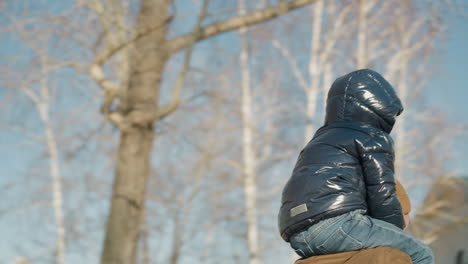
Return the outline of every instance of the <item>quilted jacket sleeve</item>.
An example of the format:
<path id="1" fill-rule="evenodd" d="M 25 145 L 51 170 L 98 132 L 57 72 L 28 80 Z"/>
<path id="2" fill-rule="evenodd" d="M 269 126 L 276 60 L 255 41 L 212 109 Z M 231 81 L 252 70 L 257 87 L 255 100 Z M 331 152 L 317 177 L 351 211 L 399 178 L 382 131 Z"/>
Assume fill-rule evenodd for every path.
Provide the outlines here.
<path id="1" fill-rule="evenodd" d="M 405 226 L 402 212 L 402 208 L 396 192 L 394 173 L 394 159 L 393 142 L 389 136 L 375 136 L 363 143 L 356 141 L 363 171 L 364 180 L 366 185 L 367 196 L 366 198 L 369 214 L 371 217 L 391 223 L 401 228 Z"/>

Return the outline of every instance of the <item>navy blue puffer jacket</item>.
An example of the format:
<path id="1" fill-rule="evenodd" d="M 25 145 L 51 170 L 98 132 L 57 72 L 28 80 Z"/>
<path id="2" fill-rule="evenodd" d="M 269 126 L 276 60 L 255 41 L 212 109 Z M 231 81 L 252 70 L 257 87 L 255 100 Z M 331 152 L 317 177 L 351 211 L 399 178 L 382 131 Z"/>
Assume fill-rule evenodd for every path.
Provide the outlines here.
<path id="1" fill-rule="evenodd" d="M 325 123 L 316 133 L 311 140 L 300 153 L 292 175 L 283 190 L 281 207 L 278 218 L 280 232 L 283 239 L 288 241 L 291 235 L 321 220 L 359 209 L 365 209 L 371 217 L 382 220 L 403 228 L 404 224 L 401 206 L 395 191 L 393 142 L 389 134 L 393 127 L 396 118 L 404 109 L 392 86 L 380 74 L 371 70 L 365 69 L 352 72 L 335 80 L 328 94 Z"/>

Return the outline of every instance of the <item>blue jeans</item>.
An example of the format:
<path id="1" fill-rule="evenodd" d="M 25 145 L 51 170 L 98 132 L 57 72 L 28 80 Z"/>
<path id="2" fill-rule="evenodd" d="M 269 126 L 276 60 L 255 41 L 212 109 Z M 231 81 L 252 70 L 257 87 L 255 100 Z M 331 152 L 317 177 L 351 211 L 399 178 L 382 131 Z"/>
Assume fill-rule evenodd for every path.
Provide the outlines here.
<path id="1" fill-rule="evenodd" d="M 364 210 L 357 210 L 339 216 L 323 220 L 311 226 L 306 230 L 293 234 L 290 239 L 291 247 L 295 250 L 297 254 L 304 258 L 318 255 L 331 254 L 368 248 L 374 248 L 380 246 L 385 246 L 399 249 L 408 254 L 411 258 L 414 264 L 434 264 L 434 258 L 431 249 L 423 243 L 392 224 L 372 218 L 364 214 Z"/>

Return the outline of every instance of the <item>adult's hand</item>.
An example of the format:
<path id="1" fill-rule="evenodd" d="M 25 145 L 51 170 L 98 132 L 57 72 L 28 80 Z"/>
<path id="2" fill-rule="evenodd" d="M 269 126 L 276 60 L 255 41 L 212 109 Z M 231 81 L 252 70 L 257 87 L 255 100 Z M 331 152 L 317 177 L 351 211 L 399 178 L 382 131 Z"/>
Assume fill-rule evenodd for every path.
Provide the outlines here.
<path id="1" fill-rule="evenodd" d="M 410 222 L 410 218 L 409 214 L 404 214 L 405 228 L 402 230 L 406 232 L 408 229 Z"/>

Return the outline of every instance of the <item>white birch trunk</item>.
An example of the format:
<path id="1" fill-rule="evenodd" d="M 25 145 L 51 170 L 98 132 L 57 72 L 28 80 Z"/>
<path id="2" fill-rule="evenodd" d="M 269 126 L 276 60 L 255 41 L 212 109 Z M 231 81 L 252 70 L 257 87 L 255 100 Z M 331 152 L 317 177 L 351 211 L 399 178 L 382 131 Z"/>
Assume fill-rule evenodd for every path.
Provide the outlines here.
<path id="1" fill-rule="evenodd" d="M 50 98 L 49 89 L 47 86 L 47 72 L 43 69 L 43 77 L 41 90 L 38 95 L 28 88 L 25 88 L 24 92 L 33 102 L 39 114 L 44 130 L 48 154 L 49 154 L 49 171 L 52 183 L 52 205 L 54 212 L 55 223 L 56 227 L 55 260 L 57 264 L 65 264 L 65 225 L 63 209 L 63 199 L 61 173 L 59 163 L 59 156 L 56 136 L 50 122 L 49 109 Z"/>
<path id="2" fill-rule="evenodd" d="M 249 264 L 260 264 L 258 228 L 256 209 L 257 211 L 256 198 L 256 159 L 253 142 L 253 133 L 252 96 L 250 82 L 250 74 L 248 66 L 248 56 L 249 58 L 246 36 L 247 29 L 244 27 L 239 30 L 241 42 L 241 52 L 240 56 L 241 72 L 242 98 L 242 109 L 243 139 L 243 161 L 244 187 L 247 224 L 247 242 L 249 253 Z M 239 15 L 245 15 L 245 9 L 243 0 L 239 0 Z"/>
<path id="3" fill-rule="evenodd" d="M 65 220 L 64 220 L 62 183 L 60 165 L 59 166 L 60 161 L 56 137 L 50 121 L 49 109 L 50 105 L 50 90 L 48 82 L 48 72 L 46 68 L 46 62 L 41 53 L 40 55 L 41 68 L 42 74 L 40 90 L 37 93 L 29 87 L 23 87 L 23 92 L 30 98 L 38 112 L 41 121 L 43 125 L 49 159 L 49 171 L 52 183 L 52 205 L 54 212 L 55 223 L 56 227 L 55 256 L 55 264 L 65 264 Z"/>
<path id="4" fill-rule="evenodd" d="M 358 30 L 358 35 L 357 58 L 357 66 L 360 70 L 361 69 L 366 67 L 368 63 L 367 52 L 367 4 L 368 0 L 359 0 L 359 7 Z"/>
<path id="5" fill-rule="evenodd" d="M 310 86 L 305 90 L 307 102 L 306 103 L 306 122 L 304 134 L 304 143 L 307 144 L 310 140 L 312 138 L 315 127 L 313 122 L 316 115 L 320 81 L 321 74 L 319 62 L 321 46 L 320 37 L 321 37 L 322 23 L 324 4 L 324 0 L 319 0 L 314 4 L 312 13 L 313 19 L 312 26 L 311 43 L 309 61 L 309 67 L 308 69 L 310 81 Z M 293 251 L 291 258 L 295 260 L 300 257 Z"/>
<path id="6" fill-rule="evenodd" d="M 408 93 L 407 88 L 407 78 L 408 64 L 409 62 L 408 57 L 409 55 L 407 51 L 409 47 L 408 39 L 405 31 L 407 27 L 405 24 L 405 10 L 401 9 L 400 11 L 401 13 L 399 21 L 400 48 L 400 54 L 398 62 L 399 71 L 398 80 L 398 95 L 404 106 L 407 101 L 407 97 Z M 404 170 L 406 157 L 406 150 L 405 146 L 406 138 L 406 129 L 405 120 L 407 115 L 403 115 L 397 118 L 396 133 L 396 168 L 397 172 L 396 175 L 400 175 Z"/>
<path id="7" fill-rule="evenodd" d="M 65 264 L 65 225 L 63 209 L 63 201 L 62 186 L 61 173 L 59 163 L 59 157 L 56 139 L 54 132 L 50 124 L 48 114 L 45 114 L 42 118 L 43 123 L 45 127 L 45 132 L 46 136 L 47 146 L 50 158 L 50 173 L 52 178 L 53 204 L 54 211 L 55 215 L 55 220 L 57 236 L 56 241 L 56 264 Z"/>
<path id="8" fill-rule="evenodd" d="M 324 110 L 323 108 L 324 113 L 326 113 L 326 103 L 328 95 L 328 91 L 332 84 L 333 70 L 332 72 L 333 66 L 332 68 L 333 64 L 332 62 L 326 62 L 324 66 L 323 83 L 323 95 L 322 99 L 323 105 Z"/>
<path id="9" fill-rule="evenodd" d="M 396 153 L 395 162 L 396 175 L 401 175 L 402 171 L 405 166 L 406 147 L 405 149 L 406 135 L 406 130 L 405 119 L 407 118 L 403 115 L 397 118 L 396 132 L 395 153 Z M 406 72 L 407 64 L 403 59 L 400 63 L 401 70 L 400 77 L 399 75 L 400 80 L 398 83 L 398 95 L 403 103 L 406 101 L 407 84 L 406 79 Z"/>
<path id="10" fill-rule="evenodd" d="M 311 47 L 310 57 L 309 62 L 309 66 L 310 86 L 306 93 L 307 103 L 306 110 L 306 114 L 307 122 L 305 128 L 304 138 L 304 142 L 307 143 L 312 136 L 314 130 L 314 126 L 313 122 L 315 117 L 317 106 L 317 99 L 319 91 L 320 79 L 321 74 L 319 62 L 320 40 L 322 25 L 322 20 L 324 4 L 324 0 L 320 0 L 315 3 L 313 13 L 313 17 Z"/>

